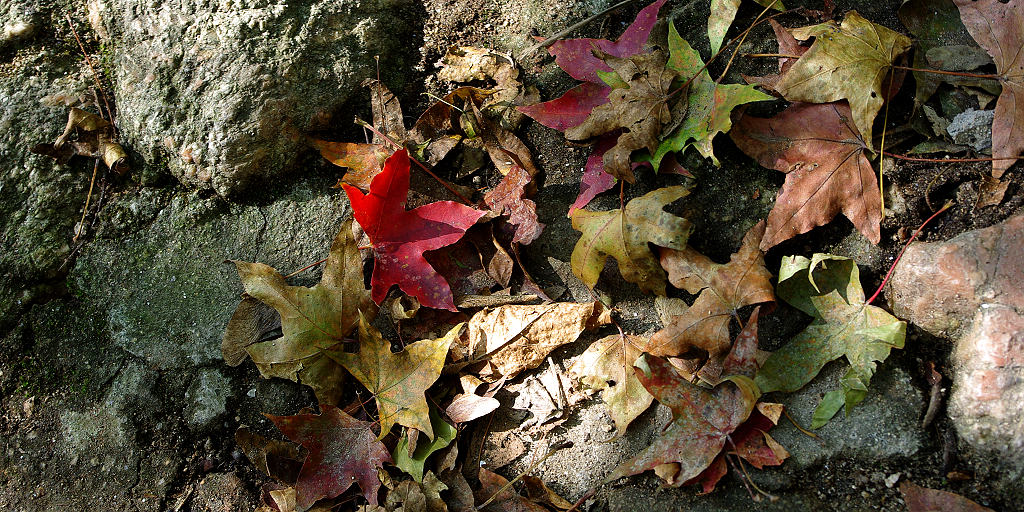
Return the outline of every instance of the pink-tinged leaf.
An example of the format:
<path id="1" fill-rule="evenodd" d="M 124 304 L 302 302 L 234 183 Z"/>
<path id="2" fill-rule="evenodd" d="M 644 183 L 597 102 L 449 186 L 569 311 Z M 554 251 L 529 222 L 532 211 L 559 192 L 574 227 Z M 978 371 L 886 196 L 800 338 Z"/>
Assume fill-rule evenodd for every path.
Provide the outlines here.
<path id="1" fill-rule="evenodd" d="M 390 287 L 397 284 L 406 293 L 417 298 L 423 306 L 456 311 L 449 283 L 424 259 L 423 252 L 454 244 L 485 212 L 451 201 L 434 202 L 409 211 L 405 210 L 409 183 L 409 159 L 407 150 L 402 149 L 387 159 L 383 169 L 371 182 L 369 194 L 364 194 L 354 186 L 342 185 L 352 205 L 354 216 L 369 237 L 373 248 L 375 263 L 371 280 L 372 298 L 378 305 L 385 297 Z"/>
<path id="2" fill-rule="evenodd" d="M 637 54 L 642 50 L 657 19 L 659 10 L 667 0 L 659 0 L 642 9 L 634 21 L 620 36 L 615 42 L 602 39 L 592 39 L 588 38 L 563 40 L 557 41 L 549 47 L 549 53 L 555 57 L 556 64 L 574 78 L 585 82 L 602 83 L 596 71 L 611 71 L 610 67 L 592 53 L 594 48 L 613 56 L 623 58 Z"/>
<path id="3" fill-rule="evenodd" d="M 518 110 L 543 125 L 560 131 L 564 131 L 582 124 L 594 108 L 608 102 L 608 95 L 611 89 L 603 84 L 585 82 L 569 90 L 559 98 L 537 104 L 517 107 Z"/>
<path id="4" fill-rule="evenodd" d="M 308 450 L 308 454 L 301 468 L 296 486 L 296 510 L 307 510 L 319 499 L 336 497 L 347 490 L 354 482 L 358 484 L 366 500 L 373 505 L 378 504 L 377 493 L 381 485 L 377 472 L 385 462 L 391 462 L 390 454 L 370 428 L 373 423 L 356 420 L 337 407 L 321 404 L 322 415 L 302 414 L 291 416 L 280 416 L 266 415 L 288 438 L 300 444 Z"/>
<path id="5" fill-rule="evenodd" d="M 991 512 L 992 510 L 962 496 L 949 492 L 921 487 L 909 481 L 903 481 L 900 485 L 900 490 L 909 512 L 930 512 L 934 511 L 955 512 Z"/>
<path id="6" fill-rule="evenodd" d="M 603 160 L 604 153 L 615 145 L 617 141 L 617 134 L 609 134 L 601 137 L 595 145 L 586 162 L 580 188 L 580 193 L 570 208 L 568 215 L 570 218 L 576 209 L 584 208 L 597 195 L 612 188 L 616 182 L 616 178 L 605 171 Z"/>
<path id="7" fill-rule="evenodd" d="M 1001 76 L 1002 90 L 996 104 L 992 129 L 992 156 L 997 159 L 992 162 L 992 176 L 998 178 L 1015 163 L 1024 151 L 1024 50 L 1024 3 L 1019 0 L 953 0 L 960 11 L 961 19 L 972 37 L 989 53 L 995 63 L 997 72 Z"/>
<path id="8" fill-rule="evenodd" d="M 485 195 L 484 203 L 496 213 L 509 215 L 509 223 L 515 226 L 515 232 L 512 242 L 527 245 L 537 239 L 543 230 L 544 224 L 538 222 L 535 202 L 524 197 L 524 187 L 532 180 L 530 175 L 522 166 L 514 165 L 499 185 Z"/>

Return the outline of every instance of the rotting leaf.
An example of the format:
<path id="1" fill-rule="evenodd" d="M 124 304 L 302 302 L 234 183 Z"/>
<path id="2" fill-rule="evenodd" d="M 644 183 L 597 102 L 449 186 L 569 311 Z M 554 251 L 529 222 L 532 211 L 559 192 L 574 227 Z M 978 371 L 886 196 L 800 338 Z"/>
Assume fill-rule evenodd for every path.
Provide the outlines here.
<path id="1" fill-rule="evenodd" d="M 485 212 L 451 201 L 438 201 L 407 211 L 405 207 L 409 184 L 409 158 L 406 150 L 400 150 L 388 158 L 383 171 L 372 180 L 369 194 L 364 194 L 358 189 L 349 185 L 343 185 L 353 208 L 353 214 L 370 239 L 373 249 L 375 263 L 371 280 L 373 302 L 380 304 L 391 286 L 397 284 L 402 290 L 418 299 L 423 306 L 455 311 L 454 299 L 448 283 L 429 265 L 422 253 L 456 243 L 463 235 Z"/>
<path id="2" fill-rule="evenodd" d="M 998 179 L 1014 164 L 1024 151 L 1024 51 L 1024 4 L 1019 0 L 953 0 L 960 11 L 961 18 L 969 33 L 993 58 L 1002 86 L 1002 91 L 996 103 L 992 131 L 992 176 Z"/>
<path id="3" fill-rule="evenodd" d="M 234 261 L 247 294 L 276 309 L 280 315 L 283 337 L 249 345 L 246 350 L 264 378 L 280 377 L 311 386 L 321 404 L 336 405 L 340 397 L 340 387 L 343 374 L 335 363 L 323 354 L 325 350 L 336 349 L 354 329 L 361 314 L 372 318 L 377 312 L 363 284 L 361 260 L 352 235 L 351 220 L 344 222 L 333 242 L 320 282 L 312 288 L 288 285 L 281 274 L 265 264 Z"/>
<path id="4" fill-rule="evenodd" d="M 281 327 L 281 317 L 274 309 L 261 301 L 246 295 L 237 307 L 228 323 L 222 338 L 221 348 L 222 356 L 226 364 L 230 366 L 239 366 L 248 356 L 247 347 L 264 340 L 269 333 Z"/>
<path id="5" fill-rule="evenodd" d="M 649 346 L 649 338 L 621 333 L 600 339 L 592 344 L 569 369 L 570 374 L 591 389 L 603 390 L 602 399 L 607 405 L 608 411 L 616 426 L 616 437 L 622 436 L 630 423 L 650 406 L 654 398 L 641 384 L 633 370 L 633 363 Z"/>
<path id="6" fill-rule="evenodd" d="M 673 186 L 659 189 L 632 200 L 622 209 L 599 212 L 577 210 L 571 215 L 573 228 L 582 233 L 572 253 L 571 264 L 573 272 L 588 287 L 593 288 L 609 255 L 617 260 L 620 272 L 626 281 L 638 284 L 643 291 L 665 296 L 665 273 L 647 244 L 683 250 L 692 227 L 688 220 L 665 212 L 664 207 L 689 193 L 686 186 Z"/>
<path id="7" fill-rule="evenodd" d="M 512 129 L 518 128 L 524 115 L 513 107 L 520 105 L 536 103 L 539 99 L 539 92 L 535 86 L 524 86 L 519 77 L 519 70 L 511 57 L 487 49 L 471 47 L 456 47 L 449 49 L 440 62 L 441 68 L 438 74 L 438 79 L 453 82 L 469 82 L 479 80 L 493 80 L 497 86 L 494 94 L 486 98 L 480 106 L 480 110 L 490 118 L 499 119 L 503 128 Z"/>
<path id="8" fill-rule="evenodd" d="M 97 115 L 78 108 L 71 108 L 68 115 L 68 121 L 64 131 L 53 144 L 41 143 L 30 148 L 33 153 L 49 156 L 64 164 L 68 162 L 72 156 L 77 155 L 101 159 L 108 168 L 119 175 L 125 174 L 129 169 L 127 154 L 124 149 L 115 139 L 113 124 Z"/>
<path id="9" fill-rule="evenodd" d="M 911 42 L 907 37 L 863 18 L 855 11 L 849 11 L 840 26 L 833 21 L 792 30 L 793 36 L 800 40 L 815 39 L 809 50 L 790 68 L 776 85 L 776 90 L 790 101 L 824 103 L 847 99 L 851 107 L 853 123 L 864 137 L 868 148 L 872 148 L 872 125 L 887 92 L 883 87 L 884 80 L 891 72 L 893 62 L 910 48 Z"/>
<path id="10" fill-rule="evenodd" d="M 428 442 L 418 442 L 411 454 L 409 453 L 410 443 L 409 437 L 411 433 L 409 428 L 399 440 L 392 454 L 395 465 L 408 474 L 417 482 L 423 482 L 426 459 L 435 452 L 448 446 L 456 437 L 457 431 L 454 427 L 443 420 L 433 407 L 429 409 L 429 419 L 434 434 L 434 438 Z"/>
<path id="11" fill-rule="evenodd" d="M 531 176 L 524 168 L 518 165 L 513 165 L 501 182 L 484 196 L 484 203 L 493 211 L 498 214 L 507 214 L 509 218 L 509 223 L 516 227 L 512 242 L 527 245 L 531 243 L 539 237 L 545 225 L 538 222 L 535 202 L 525 198 L 525 188 L 531 181 Z"/>
<path id="12" fill-rule="evenodd" d="M 695 348 L 707 353 L 710 362 L 704 367 L 713 370 L 707 374 L 717 379 L 722 361 L 730 348 L 729 323 L 742 306 L 774 301 L 770 272 L 764 266 L 763 254 L 759 247 L 765 228 L 763 221 L 752 227 L 744 237 L 740 250 L 732 255 L 728 264 L 717 264 L 690 247 L 681 250 L 661 249 L 661 264 L 668 272 L 669 281 L 675 286 L 693 294 L 699 294 L 691 306 L 681 315 L 672 317 L 670 324 L 652 336 L 647 352 L 659 356 L 686 355 Z"/>
<path id="13" fill-rule="evenodd" d="M 381 484 L 377 473 L 384 463 L 391 461 L 390 455 L 370 429 L 372 423 L 357 420 L 336 407 L 321 404 L 322 414 L 302 414 L 291 416 L 266 415 L 286 436 L 304 446 L 308 451 L 296 484 L 296 510 L 303 511 L 308 509 L 319 499 L 336 497 L 345 491 L 354 483 L 358 483 L 365 499 L 372 505 L 378 504 L 377 492 Z"/>
<path id="14" fill-rule="evenodd" d="M 564 344 L 573 342 L 586 330 L 610 323 L 610 313 L 598 302 L 585 303 L 554 303 L 539 305 L 511 305 L 481 310 L 469 320 L 466 331 L 457 342 L 458 350 L 464 354 L 461 358 L 473 363 L 487 359 L 496 366 L 500 374 L 510 379 L 525 370 L 537 367 L 553 350 Z"/>
<path id="15" fill-rule="evenodd" d="M 783 241 L 829 222 L 840 210 L 867 239 L 876 244 L 880 242 L 881 198 L 871 165 L 865 154 L 867 146 L 851 119 L 849 106 L 842 102 L 825 104 L 794 103 L 781 113 L 768 119 L 743 116 L 730 135 L 740 149 L 766 167 L 787 173 L 786 179 L 767 221 L 766 233 L 759 246 L 765 251 Z"/>
<path id="16" fill-rule="evenodd" d="M 264 474 L 290 485 L 297 481 L 304 457 L 298 444 L 287 441 L 272 440 L 254 432 L 248 427 L 243 425 L 237 429 L 234 436 L 235 444 L 246 456 L 253 465 Z"/>
<path id="17" fill-rule="evenodd" d="M 878 307 L 866 304 L 856 263 L 848 258 L 818 253 L 811 260 L 801 256 L 784 257 L 779 273 L 778 296 L 814 319 L 813 323 L 768 358 L 756 376 L 756 383 L 763 392 L 779 391 L 794 392 L 810 382 L 827 363 L 840 357 L 846 357 L 850 367 L 840 381 L 842 390 L 830 391 L 818 406 L 812 428 L 823 426 L 845 403 L 846 413 L 866 397 L 869 382 L 878 363 L 886 359 L 893 348 L 903 349 L 907 325 Z"/>
<path id="18" fill-rule="evenodd" d="M 391 353 L 390 343 L 383 339 L 379 331 L 361 317 L 359 327 L 360 348 L 359 353 L 327 352 L 331 358 L 341 364 L 374 395 L 377 405 L 382 437 L 387 434 L 396 423 L 419 430 L 431 440 L 435 437 L 424 392 L 438 379 L 450 345 L 462 330 L 463 324 L 457 325 L 442 338 L 431 340 L 422 340 L 409 344 L 400 353 Z"/>

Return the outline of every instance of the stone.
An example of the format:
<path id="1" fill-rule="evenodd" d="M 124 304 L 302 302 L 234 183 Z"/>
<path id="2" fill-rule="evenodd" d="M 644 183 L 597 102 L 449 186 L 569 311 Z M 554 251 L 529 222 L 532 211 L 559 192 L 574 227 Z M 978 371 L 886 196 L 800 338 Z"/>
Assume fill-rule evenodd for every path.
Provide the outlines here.
<path id="1" fill-rule="evenodd" d="M 408 0 L 289 2 L 282 0 L 225 0 L 154 2 L 143 0 L 90 0 L 88 5 L 91 24 L 108 49 L 109 72 L 118 109 L 118 125 L 125 145 L 151 163 L 165 163 L 176 177 L 188 186 L 215 190 L 221 196 L 235 195 L 251 184 L 261 184 L 294 170 L 310 151 L 303 134 L 329 127 L 334 117 L 349 99 L 368 96 L 360 82 L 378 74 L 375 56 L 380 56 L 380 76 L 394 90 L 401 90 L 409 63 L 405 61 L 413 25 L 401 13 Z M 345 112 L 337 122 L 351 123 L 351 113 Z"/>
<path id="2" fill-rule="evenodd" d="M 994 110 L 977 110 L 970 108 L 956 115 L 950 122 L 946 129 L 956 144 L 969 146 L 980 152 L 990 153 L 992 144 L 991 131 L 994 114 Z"/>
<path id="3" fill-rule="evenodd" d="M 1024 394 L 1024 287 L 1024 216 L 1016 216 L 994 226 L 964 233 L 946 242 L 911 244 L 893 275 L 890 299 L 894 311 L 931 333 L 955 339 L 952 361 L 953 384 L 947 413 L 961 438 L 979 455 L 991 456 L 996 462 L 999 480 L 1005 490 L 1019 489 L 1024 476 L 1024 414 L 1020 407 Z"/>
<path id="4" fill-rule="evenodd" d="M 213 473 L 204 477 L 196 487 L 194 495 L 191 499 L 191 510 L 197 512 L 245 511 L 256 509 L 257 501 L 252 493 L 248 491 L 240 478 L 234 473 Z"/>
<path id="5" fill-rule="evenodd" d="M 231 381 L 215 369 L 206 368 L 200 370 L 198 376 L 189 387 L 185 394 L 186 409 L 185 413 L 190 427 L 196 430 L 207 429 L 215 425 L 215 421 L 221 416 L 227 412 L 226 405 L 232 393 L 231 386 Z"/>

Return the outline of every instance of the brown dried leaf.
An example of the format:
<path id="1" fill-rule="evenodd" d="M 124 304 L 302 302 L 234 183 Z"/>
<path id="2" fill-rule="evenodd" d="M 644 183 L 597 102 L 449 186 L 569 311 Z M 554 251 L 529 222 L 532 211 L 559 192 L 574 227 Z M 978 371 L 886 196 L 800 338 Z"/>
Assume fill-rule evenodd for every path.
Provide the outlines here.
<path id="1" fill-rule="evenodd" d="M 238 305 L 229 322 L 222 338 L 221 349 L 224 362 L 230 366 L 239 366 L 248 356 L 246 347 L 261 341 L 267 333 L 281 327 L 281 317 L 273 308 L 254 298 L 246 296 Z"/>
<path id="2" fill-rule="evenodd" d="M 956 494 L 949 492 L 921 487 L 905 479 L 900 485 L 900 491 L 906 503 L 909 512 L 992 512 L 992 509 L 980 505 L 973 501 Z"/>
<path id="3" fill-rule="evenodd" d="M 492 190 L 485 194 L 484 203 L 494 212 L 509 215 L 509 223 L 515 226 L 515 233 L 511 243 L 530 244 L 540 236 L 545 224 L 538 222 L 535 202 L 525 198 L 525 188 L 531 181 L 531 176 L 526 170 L 517 165 L 513 165 L 503 180 Z"/>
<path id="4" fill-rule="evenodd" d="M 100 158 L 109 169 L 122 176 L 129 170 L 127 155 L 124 149 L 115 139 L 113 125 L 99 116 L 77 108 L 71 108 L 65 130 L 53 144 L 40 143 L 29 149 L 34 153 L 49 156 L 63 163 L 67 163 L 71 156 L 78 155 L 94 158 Z M 69 140 L 73 134 L 75 140 Z"/>
<path id="5" fill-rule="evenodd" d="M 640 383 L 633 369 L 633 363 L 648 347 L 650 340 L 646 337 L 616 334 L 594 342 L 569 369 L 570 374 L 590 388 L 603 391 L 602 398 L 607 405 L 609 413 L 616 425 L 616 437 L 623 435 L 628 425 L 651 405 L 653 397 Z"/>

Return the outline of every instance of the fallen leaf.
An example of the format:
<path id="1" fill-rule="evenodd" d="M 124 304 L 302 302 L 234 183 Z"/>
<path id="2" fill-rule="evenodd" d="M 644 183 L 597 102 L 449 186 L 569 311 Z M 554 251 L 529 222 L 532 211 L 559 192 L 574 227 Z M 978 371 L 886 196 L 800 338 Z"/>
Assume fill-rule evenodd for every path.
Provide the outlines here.
<path id="1" fill-rule="evenodd" d="M 78 155 L 101 159 L 108 168 L 119 175 L 124 175 L 129 169 L 127 154 L 124 149 L 116 140 L 114 128 L 110 122 L 97 115 L 78 108 L 71 108 L 68 115 L 68 121 L 64 131 L 53 144 L 42 143 L 34 145 L 30 150 L 35 153 L 52 157 L 62 164 L 67 163 L 73 155 Z"/>
<path id="2" fill-rule="evenodd" d="M 434 202 L 409 211 L 405 209 L 409 183 L 409 158 L 406 150 L 400 150 L 387 159 L 384 170 L 373 179 L 369 194 L 364 194 L 357 188 L 347 185 L 343 186 L 353 209 L 353 214 L 370 239 L 373 249 L 375 263 L 371 279 L 372 299 L 379 305 L 391 286 L 397 284 L 403 291 L 419 300 L 423 306 L 456 311 L 450 286 L 423 257 L 423 252 L 454 244 L 485 212 L 451 201 Z"/>
<path id="3" fill-rule="evenodd" d="M 304 511 L 319 499 L 336 497 L 347 490 L 353 483 L 358 483 L 365 499 L 372 505 L 378 504 L 377 492 L 381 485 L 377 472 L 385 462 L 391 462 L 390 455 L 370 429 L 373 423 L 356 420 L 336 407 L 321 404 L 322 414 L 302 414 L 291 416 L 266 415 L 288 438 L 299 443 L 309 451 L 303 464 L 296 486 L 296 510 Z"/>
<path id="4" fill-rule="evenodd" d="M 480 488 L 474 492 L 475 501 L 479 504 L 477 510 L 488 512 L 549 512 L 545 507 L 535 504 L 530 500 L 515 493 L 511 486 L 505 487 L 508 482 L 505 478 L 485 468 L 480 468 L 479 472 Z M 493 497 L 487 506 L 481 508 L 479 507 Z"/>
<path id="5" fill-rule="evenodd" d="M 663 127 L 673 119 L 668 103 L 671 84 L 676 75 L 674 70 L 666 67 L 667 57 L 661 50 L 620 58 L 606 54 L 600 55 L 626 86 L 614 88 L 608 94 L 608 102 L 594 108 L 584 122 L 565 131 L 566 138 L 574 140 L 584 140 L 620 130 L 615 146 L 605 152 L 603 156 L 604 171 L 613 176 L 631 183 L 635 181 L 630 162 L 630 156 L 634 150 L 647 148 L 652 154 L 658 147 L 658 137 Z"/>
<path id="6" fill-rule="evenodd" d="M 563 132 L 583 123 L 594 108 L 608 102 L 608 95 L 611 89 L 602 83 L 584 82 L 568 91 L 559 98 L 536 104 L 518 107 L 518 110 L 543 125 Z"/>
<path id="7" fill-rule="evenodd" d="M 710 9 L 710 13 L 707 25 L 707 32 L 711 46 L 711 54 L 714 55 L 718 53 L 728 30 L 732 24 L 738 11 L 740 4 L 740 0 L 711 0 Z M 760 5 L 774 9 L 778 11 L 784 11 L 785 8 L 782 2 L 769 0 L 754 0 Z"/>
<path id="8" fill-rule="evenodd" d="M 526 497 L 535 503 L 546 505 L 562 510 L 570 509 L 573 505 L 549 488 L 540 478 L 530 475 L 523 475 L 522 480 Z"/>
<path id="9" fill-rule="evenodd" d="M 292 442 L 269 439 L 252 431 L 244 425 L 237 429 L 234 436 L 235 444 L 256 468 L 266 475 L 279 480 L 288 484 L 294 484 L 298 478 L 304 458 L 298 445 Z"/>
<path id="10" fill-rule="evenodd" d="M 756 77 L 743 75 L 743 78 L 749 83 L 758 85 L 770 91 L 775 91 L 775 87 L 782 77 L 808 48 L 799 44 L 799 43 L 789 30 L 771 18 L 769 22 L 775 34 L 778 44 L 778 53 L 781 55 L 791 55 L 796 57 L 778 57 L 779 70 L 779 74 Z"/>
<path id="11" fill-rule="evenodd" d="M 438 79 L 453 82 L 466 82 L 488 80 L 493 80 L 497 85 L 495 93 L 487 98 L 480 106 L 481 111 L 490 118 L 499 119 L 503 128 L 516 129 L 521 123 L 524 115 L 512 106 L 536 103 L 539 99 L 539 92 L 535 86 L 524 86 L 519 78 L 520 71 L 511 57 L 487 49 L 471 47 L 455 47 L 448 50 L 440 62 L 441 68 L 438 74 Z"/>
<path id="12" fill-rule="evenodd" d="M 453 421 L 457 423 L 464 423 L 485 416 L 500 407 L 500 403 L 496 398 L 482 396 L 470 393 L 464 393 L 457 396 L 446 409 L 446 415 Z"/>
<path id="13" fill-rule="evenodd" d="M 982 182 L 979 188 L 979 195 L 975 207 L 980 208 L 988 206 L 996 206 L 1001 203 L 1009 186 L 1009 181 L 1003 182 L 996 178 L 987 175 L 982 178 Z"/>
<path id="14" fill-rule="evenodd" d="M 743 116 L 730 135 L 739 148 L 763 166 L 787 173 L 786 180 L 771 212 L 768 217 L 766 231 L 760 247 L 765 251 L 783 241 L 829 222 L 840 210 L 867 239 L 876 244 L 880 242 L 881 198 L 871 165 L 865 154 L 867 145 L 852 122 L 848 105 L 841 102 L 826 104 L 794 103 L 780 114 L 768 119 Z"/>
<path id="15" fill-rule="evenodd" d="M 756 383 L 763 392 L 779 391 L 794 392 L 810 382 L 829 361 L 845 356 L 850 366 L 841 380 L 841 389 L 828 392 L 815 411 L 812 428 L 823 426 L 845 403 L 847 413 L 866 396 L 869 382 L 878 362 L 884 361 L 893 348 L 903 348 L 907 325 L 878 307 L 866 304 L 856 263 L 848 258 L 818 253 L 811 260 L 801 256 L 784 256 L 779 273 L 778 296 L 815 319 L 811 325 L 795 336 L 780 349 L 769 356 L 756 376 Z"/>
<path id="16" fill-rule="evenodd" d="M 340 167 L 348 168 L 349 170 L 342 178 L 340 183 L 346 183 L 362 190 L 368 190 L 372 180 L 382 169 L 385 161 L 390 154 L 384 144 L 354 143 L 326 141 L 312 138 L 308 140 L 312 146 L 318 150 L 325 159 Z"/>
<path id="17" fill-rule="evenodd" d="M 496 366 L 501 375 L 511 379 L 526 369 L 536 368 L 555 348 L 576 340 L 583 331 L 610 323 L 610 313 L 598 302 L 585 303 L 553 303 L 541 305 L 513 305 L 481 310 L 471 318 L 457 344 L 467 362 L 475 362 L 487 359 Z"/>
<path id="18" fill-rule="evenodd" d="M 691 145 L 705 158 L 711 158 L 715 166 L 719 163 L 713 152 L 712 139 L 719 133 L 728 132 L 732 125 L 730 114 L 735 107 L 747 103 L 774 99 L 770 95 L 757 91 L 752 85 L 728 84 L 717 84 L 709 75 L 697 51 L 681 38 L 674 26 L 670 22 L 668 43 L 670 52 L 668 67 L 684 78 L 694 77 L 690 83 L 685 98 L 685 117 L 672 120 L 679 125 L 667 130 L 667 134 L 652 152 L 651 163 L 658 171 L 662 160 L 668 153 L 680 151 Z"/>
<path id="19" fill-rule="evenodd" d="M 992 512 L 992 509 L 980 505 L 975 502 L 957 494 L 940 490 L 924 488 L 904 479 L 900 484 L 900 491 L 907 506 L 908 512 Z"/>
<path id="20" fill-rule="evenodd" d="M 657 468 L 670 485 L 679 486 L 696 478 L 715 462 L 733 433 L 749 418 L 761 393 L 751 378 L 758 367 L 754 357 L 756 350 L 756 312 L 747 323 L 747 328 L 738 337 L 724 363 L 726 377 L 711 390 L 692 383 L 675 371 L 673 365 L 664 359 L 644 354 L 634 364 L 637 378 L 657 400 L 672 410 L 673 420 L 650 446 L 629 460 L 621 464 L 606 478 L 605 482 Z"/>
<path id="21" fill-rule="evenodd" d="M 670 324 L 652 336 L 647 352 L 657 356 L 684 356 L 696 348 L 709 356 L 709 366 L 715 370 L 711 374 L 715 379 L 730 345 L 729 322 L 743 306 L 774 301 L 770 272 L 764 266 L 763 253 L 758 249 L 766 226 L 762 220 L 748 231 L 738 252 L 732 255 L 728 264 L 717 264 L 690 247 L 681 250 L 661 249 L 661 264 L 668 272 L 668 279 L 675 286 L 693 294 L 699 294 L 691 306 L 681 315 L 673 317 Z"/>
<path id="22" fill-rule="evenodd" d="M 570 374 L 591 389 L 603 390 L 602 397 L 616 426 L 616 437 L 622 436 L 630 423 L 650 406 L 654 398 L 641 384 L 633 370 L 633 363 L 649 346 L 649 338 L 620 333 L 600 339 L 592 344 L 569 369 Z"/>
<path id="23" fill-rule="evenodd" d="M 409 453 L 410 445 L 410 432 L 409 428 L 399 440 L 392 454 L 395 466 L 409 474 L 417 482 L 423 482 L 426 459 L 435 452 L 448 446 L 455 438 L 457 434 L 457 430 L 442 419 L 432 407 L 429 411 L 429 421 L 435 437 L 428 443 L 418 442 L 411 454 Z"/>
<path id="24" fill-rule="evenodd" d="M 960 11 L 961 18 L 969 33 L 993 58 L 1002 86 L 1002 91 L 996 103 L 992 132 L 992 176 L 997 179 L 1014 164 L 1024 150 L 1024 75 L 1024 54 L 1020 51 L 1024 44 L 1024 4 L 1019 0 L 1002 1 L 998 0 L 953 0 Z"/>
<path id="25" fill-rule="evenodd" d="M 570 207 L 568 215 L 570 219 L 575 210 L 583 208 L 597 195 L 612 188 L 616 182 L 616 178 L 604 170 L 603 156 L 610 149 L 616 145 L 617 137 L 613 134 L 608 134 L 599 138 L 586 162 L 578 196 Z M 639 164 L 633 164 L 634 168 Z"/>
<path id="26" fill-rule="evenodd" d="M 872 148 L 872 125 L 888 91 L 883 88 L 883 81 L 891 71 L 893 62 L 910 48 L 911 42 L 907 37 L 863 18 L 855 11 L 849 11 L 840 26 L 833 21 L 792 30 L 793 36 L 800 40 L 815 39 L 809 50 L 789 69 L 775 87 L 789 101 L 824 103 L 847 99 L 851 107 L 853 123 L 864 137 L 868 148 Z"/>
<path id="27" fill-rule="evenodd" d="M 382 437 L 389 432 L 395 423 L 422 431 L 430 440 L 435 438 L 424 393 L 437 379 L 448 353 L 449 347 L 462 330 L 463 324 L 457 325 L 442 338 L 418 341 L 407 345 L 402 352 L 391 353 L 389 342 L 383 339 L 379 331 L 361 317 L 359 327 L 360 349 L 358 353 L 349 353 L 334 351 L 326 353 L 334 360 L 341 364 L 374 395 L 377 405 Z"/>
<path id="28" fill-rule="evenodd" d="M 573 228 L 582 233 L 572 253 L 571 264 L 573 272 L 588 287 L 593 289 L 609 255 L 617 260 L 620 272 L 626 281 L 638 284 L 643 291 L 665 296 L 665 273 L 649 248 L 648 243 L 667 248 L 684 249 L 691 229 L 690 221 L 663 211 L 664 207 L 689 193 L 686 186 L 673 186 L 659 189 L 632 200 L 622 209 L 599 212 L 576 210 L 571 216 Z"/>
<path id="29" fill-rule="evenodd" d="M 370 298 L 369 291 L 363 288 L 362 265 L 352 234 L 351 220 L 344 222 L 333 242 L 320 282 L 312 288 L 288 285 L 281 274 L 265 264 L 234 261 L 246 293 L 277 310 L 280 315 L 283 337 L 249 345 L 246 350 L 264 378 L 279 377 L 302 383 L 312 387 L 320 404 L 336 405 L 340 397 L 343 374 L 335 363 L 325 355 L 324 351 L 337 348 L 354 329 L 361 314 L 373 317 L 377 312 Z"/>
<path id="30" fill-rule="evenodd" d="M 239 304 L 228 323 L 222 338 L 221 349 L 223 360 L 230 366 L 239 366 L 248 356 L 247 347 L 264 340 L 268 333 L 281 327 L 281 316 L 271 307 L 256 298 L 246 296 Z"/>
<path id="31" fill-rule="evenodd" d="M 538 238 L 543 230 L 544 224 L 538 222 L 535 202 L 524 197 L 525 193 L 524 187 L 531 182 L 531 176 L 524 168 L 518 165 L 514 165 L 500 183 L 484 196 L 484 202 L 491 210 L 500 215 L 509 214 L 509 223 L 516 227 L 512 242 L 528 245 Z"/>

